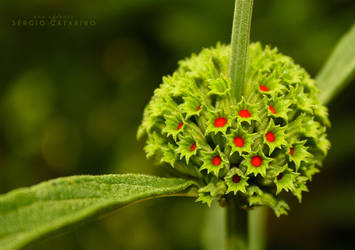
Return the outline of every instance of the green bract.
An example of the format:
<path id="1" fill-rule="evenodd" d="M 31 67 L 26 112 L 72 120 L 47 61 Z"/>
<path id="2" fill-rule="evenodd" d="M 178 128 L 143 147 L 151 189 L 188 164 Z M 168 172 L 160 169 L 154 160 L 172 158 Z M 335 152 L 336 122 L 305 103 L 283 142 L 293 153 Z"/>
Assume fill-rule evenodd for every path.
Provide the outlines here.
<path id="1" fill-rule="evenodd" d="M 285 191 L 293 193 L 301 202 L 301 192 L 307 190 L 306 184 L 317 171 L 329 148 L 330 144 L 326 137 L 326 127 L 330 125 L 326 107 L 322 106 L 318 100 L 318 91 L 315 83 L 303 68 L 295 64 L 291 58 L 278 53 L 276 49 L 264 48 L 258 43 L 250 44 L 246 80 L 247 84 L 242 100 L 237 101 L 231 92 L 231 81 L 227 74 L 230 50 L 229 46 L 219 45 L 215 48 L 205 49 L 200 53 L 180 62 L 177 71 L 171 76 L 164 77 L 163 82 L 155 92 L 144 113 L 143 121 L 138 131 L 138 138 L 147 133 L 148 139 L 145 149 L 148 157 L 155 155 L 159 160 L 185 174 L 198 178 L 201 184 L 199 200 L 209 204 L 215 199 L 221 199 L 228 193 L 239 196 L 246 206 L 263 205 L 271 206 L 278 216 L 287 213 L 288 206 L 278 195 Z"/>

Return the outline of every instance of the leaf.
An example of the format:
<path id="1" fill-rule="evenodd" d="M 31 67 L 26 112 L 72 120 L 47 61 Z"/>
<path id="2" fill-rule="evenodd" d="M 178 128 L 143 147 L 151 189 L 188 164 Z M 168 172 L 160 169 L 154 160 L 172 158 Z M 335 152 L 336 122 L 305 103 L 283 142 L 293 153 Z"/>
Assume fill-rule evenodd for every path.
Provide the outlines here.
<path id="1" fill-rule="evenodd" d="M 185 191 L 196 183 L 190 180 L 171 178 L 163 178 L 151 176 L 131 174 L 124 175 L 82 176 L 77 176 L 61 178 L 56 179 L 36 185 L 32 187 L 19 189 L 0 196 L 0 245 L 2 250 L 19 249 L 38 239 L 53 233 L 70 227 L 114 210 L 121 207 L 138 201 L 168 196 L 197 196 L 197 192 L 192 191 Z"/>
<path id="2" fill-rule="evenodd" d="M 351 28 L 341 39 L 328 59 L 326 63 L 321 70 L 316 79 L 320 90 L 320 101 L 324 104 L 328 103 L 335 95 L 349 83 L 354 79 L 355 71 L 355 23 Z"/>

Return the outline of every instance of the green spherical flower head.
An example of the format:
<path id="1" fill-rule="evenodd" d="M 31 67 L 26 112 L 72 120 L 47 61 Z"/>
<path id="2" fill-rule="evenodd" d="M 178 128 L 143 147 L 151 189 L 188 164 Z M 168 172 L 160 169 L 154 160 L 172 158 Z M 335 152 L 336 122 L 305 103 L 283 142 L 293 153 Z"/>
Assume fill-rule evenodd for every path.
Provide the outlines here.
<path id="1" fill-rule="evenodd" d="M 278 196 L 284 192 L 290 192 L 301 201 L 301 193 L 307 190 L 306 184 L 318 170 L 329 148 L 330 144 L 326 137 L 326 127 L 330 125 L 326 108 L 319 103 L 317 86 L 304 69 L 294 63 L 292 59 L 279 53 L 276 49 L 264 48 L 257 42 L 256 44 L 250 44 L 246 79 L 247 85 L 241 100 L 236 100 L 231 91 L 231 81 L 227 74 L 230 51 L 230 46 L 219 45 L 215 48 L 205 49 L 200 53 L 180 62 L 179 67 L 171 76 L 163 77 L 163 82 L 155 92 L 145 110 L 143 120 L 138 132 L 138 138 L 146 133 L 148 137 L 145 149 L 148 158 L 155 155 L 160 162 L 169 165 L 181 173 L 197 178 L 201 184 L 198 200 L 210 204 L 215 199 L 219 200 L 229 195 L 236 195 L 243 201 L 245 206 L 266 205 L 274 209 L 277 216 L 287 213 L 288 205 Z"/>

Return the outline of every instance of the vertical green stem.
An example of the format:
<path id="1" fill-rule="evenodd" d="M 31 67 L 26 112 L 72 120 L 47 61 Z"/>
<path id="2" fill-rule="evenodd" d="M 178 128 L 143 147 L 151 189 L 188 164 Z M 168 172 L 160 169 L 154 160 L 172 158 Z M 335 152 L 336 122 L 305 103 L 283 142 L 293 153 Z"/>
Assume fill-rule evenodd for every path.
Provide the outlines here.
<path id="1" fill-rule="evenodd" d="M 229 65 L 229 75 L 232 81 L 232 92 L 235 97 L 239 101 L 243 95 L 245 90 L 245 80 L 247 59 L 250 34 L 251 19 L 252 13 L 253 0 L 236 0 L 235 5 L 233 23 L 231 41 L 231 53 Z"/>
<path id="2" fill-rule="evenodd" d="M 236 0 L 235 5 L 231 41 L 231 53 L 229 65 L 229 73 L 232 83 L 232 93 L 235 97 L 237 101 L 241 100 L 245 90 L 245 80 L 250 32 L 253 0 Z M 226 215 L 227 235 L 227 250 L 248 250 L 247 239 L 247 212 L 239 208 L 237 197 L 232 196 L 227 198 L 227 211 Z"/>
<path id="3" fill-rule="evenodd" d="M 262 207 L 258 207 L 252 210 L 248 211 L 248 234 L 249 250 L 264 250 L 266 245 L 266 232 L 267 212 L 267 208 L 263 206 Z"/>
<path id="4" fill-rule="evenodd" d="M 241 209 L 238 200 L 234 196 L 227 198 L 227 210 L 226 214 L 227 236 L 226 242 L 227 246 L 227 250 L 247 250 L 247 211 Z"/>

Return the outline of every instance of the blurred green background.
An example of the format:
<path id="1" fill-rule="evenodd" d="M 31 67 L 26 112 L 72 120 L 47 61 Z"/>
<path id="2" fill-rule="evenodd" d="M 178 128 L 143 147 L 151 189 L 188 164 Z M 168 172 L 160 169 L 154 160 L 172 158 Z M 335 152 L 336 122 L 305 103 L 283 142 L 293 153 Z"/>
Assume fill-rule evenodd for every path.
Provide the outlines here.
<path id="1" fill-rule="evenodd" d="M 31 185 L 52 178 L 77 174 L 142 173 L 166 176 L 165 170 L 144 158 L 143 141 L 137 142 L 135 136 L 144 107 L 161 80 L 162 76 L 173 72 L 179 60 L 214 44 L 218 41 L 229 43 L 234 1 L 178 0 L 130 0 L 74 1 L 64 0 L 40 1 L 2 0 L 0 7 L 0 194 L 15 188 Z M 329 131 L 332 147 L 321 174 L 315 176 L 310 188 L 311 192 L 304 195 L 303 202 L 300 206 L 292 196 L 289 200 L 292 209 L 289 215 L 277 219 L 270 212 L 268 230 L 268 249 L 354 249 L 355 221 L 355 169 L 354 158 L 355 148 L 354 83 L 328 105 L 333 126 Z M 30 249 L 74 250 L 119 249 L 203 249 L 204 244 L 201 235 L 206 229 L 206 207 L 185 198 L 171 198 L 144 202 L 124 208 L 106 217 L 83 226 L 72 232 L 34 244 Z M 278 47 L 281 52 L 292 57 L 309 71 L 312 76 L 316 75 L 336 42 L 355 20 L 355 0 L 254 0 L 254 6 L 251 40 Z M 67 16 L 80 20 L 93 19 L 96 25 L 78 27 L 58 26 L 53 27 L 13 26 L 13 20 L 32 19 L 36 16 L 50 16 L 54 15 Z M 221 234 L 220 223 L 211 223 L 210 238 Z"/>

